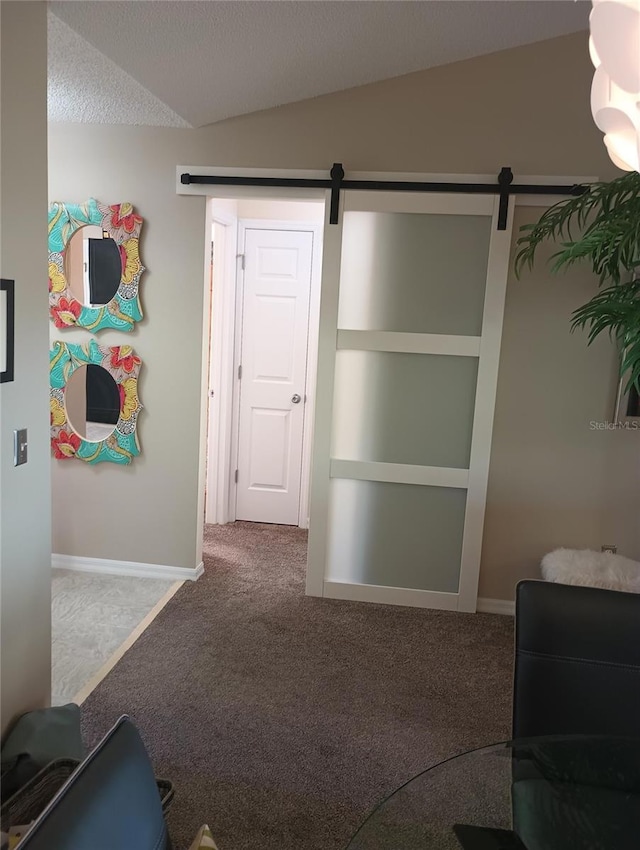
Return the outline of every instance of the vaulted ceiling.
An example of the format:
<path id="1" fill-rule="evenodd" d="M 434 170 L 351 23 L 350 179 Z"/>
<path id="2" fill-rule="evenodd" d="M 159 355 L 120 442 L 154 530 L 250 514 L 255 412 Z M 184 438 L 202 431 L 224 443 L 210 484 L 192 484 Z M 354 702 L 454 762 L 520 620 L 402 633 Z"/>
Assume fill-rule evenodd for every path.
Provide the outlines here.
<path id="1" fill-rule="evenodd" d="M 68 0 L 50 3 L 49 42 L 49 119 L 59 121 L 198 127 L 228 118 L 586 29 L 591 4 L 585 0 L 339 0 L 148 0 L 141 2 L 101 0 Z"/>

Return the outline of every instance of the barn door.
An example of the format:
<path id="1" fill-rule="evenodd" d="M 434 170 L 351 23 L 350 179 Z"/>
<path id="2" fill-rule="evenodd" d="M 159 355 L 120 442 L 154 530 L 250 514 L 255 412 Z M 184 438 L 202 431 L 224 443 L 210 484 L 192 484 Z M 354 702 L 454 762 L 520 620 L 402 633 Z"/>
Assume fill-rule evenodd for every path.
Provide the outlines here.
<path id="1" fill-rule="evenodd" d="M 497 230 L 497 197 L 482 195 L 348 191 L 344 193 L 339 225 L 326 225 L 307 591 L 312 595 L 470 611 L 475 610 L 512 220 L 510 215 L 506 230 Z"/>

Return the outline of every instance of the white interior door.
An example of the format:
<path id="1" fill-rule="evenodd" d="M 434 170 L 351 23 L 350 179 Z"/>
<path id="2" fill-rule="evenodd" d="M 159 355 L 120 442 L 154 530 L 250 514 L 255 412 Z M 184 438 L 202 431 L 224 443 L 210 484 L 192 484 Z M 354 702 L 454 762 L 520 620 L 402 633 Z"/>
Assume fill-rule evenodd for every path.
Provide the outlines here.
<path id="1" fill-rule="evenodd" d="M 346 191 L 343 198 L 339 225 L 326 226 L 307 588 L 307 593 L 338 598 L 475 611 L 512 220 L 510 213 L 506 230 L 497 229 L 498 199 L 489 195 L 406 194 L 397 192 Z"/>
<path id="2" fill-rule="evenodd" d="M 235 470 L 235 455 L 232 459 L 232 403 L 234 382 L 234 345 L 236 306 L 236 281 L 238 221 L 229 211 L 215 208 L 214 212 L 213 233 L 213 260 L 209 346 L 208 407 L 208 428 L 205 507 L 205 522 L 210 523 L 225 523 L 229 520 L 230 508 L 230 492 L 229 483 L 230 469 Z"/>
<path id="3" fill-rule="evenodd" d="M 244 259 L 244 281 L 241 307 L 240 384 L 236 502 L 236 520 L 298 525 L 301 488 L 305 397 L 313 241 L 313 232 L 254 228 L 245 230 Z"/>

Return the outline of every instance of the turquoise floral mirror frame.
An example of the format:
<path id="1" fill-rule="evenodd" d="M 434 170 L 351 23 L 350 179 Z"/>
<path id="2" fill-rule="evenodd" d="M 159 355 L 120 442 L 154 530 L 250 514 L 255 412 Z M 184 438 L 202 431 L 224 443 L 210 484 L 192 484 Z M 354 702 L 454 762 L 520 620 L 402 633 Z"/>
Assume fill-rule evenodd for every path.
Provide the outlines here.
<path id="1" fill-rule="evenodd" d="M 143 219 L 135 213 L 131 203 L 122 203 L 108 206 L 99 203 L 94 199 L 90 199 L 85 203 L 80 205 L 55 202 L 50 207 L 48 218 L 49 248 L 49 296 L 51 317 L 58 328 L 81 327 L 93 332 L 108 328 L 129 332 L 143 316 L 139 296 L 139 285 L 141 276 L 145 269 L 140 260 L 139 240 Z M 71 237 L 79 229 L 88 225 L 98 225 L 105 235 L 114 240 L 119 251 L 122 265 L 122 274 L 116 295 L 104 306 L 90 306 L 80 303 L 71 292 L 65 266 L 65 257 Z"/>
<path id="2" fill-rule="evenodd" d="M 78 345 L 55 342 L 50 352 L 50 384 L 51 446 L 54 457 L 63 460 L 77 458 L 91 464 L 108 461 L 123 465 L 130 464 L 134 456 L 140 455 L 140 447 L 136 432 L 138 416 L 142 408 L 138 394 L 138 376 L 142 362 L 130 346 L 100 347 L 94 339 L 84 345 Z M 74 372 L 81 367 L 90 365 L 98 366 L 107 370 L 117 384 L 120 400 L 120 409 L 118 419 L 113 431 L 106 439 L 94 442 L 85 439 L 73 429 L 65 402 L 65 394 L 69 380 Z"/>

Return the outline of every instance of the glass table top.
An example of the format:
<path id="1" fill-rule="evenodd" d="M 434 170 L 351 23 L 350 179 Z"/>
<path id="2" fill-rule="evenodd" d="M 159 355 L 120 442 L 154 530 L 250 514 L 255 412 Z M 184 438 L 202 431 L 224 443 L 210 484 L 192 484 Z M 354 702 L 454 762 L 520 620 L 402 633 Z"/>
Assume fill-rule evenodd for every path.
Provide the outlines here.
<path id="1" fill-rule="evenodd" d="M 360 827 L 349 843 L 348 850 L 501 850 L 640 850 L 640 739 L 577 736 L 540 738 L 502 743 L 460 755 L 424 771 L 396 790 L 379 804 Z"/>

